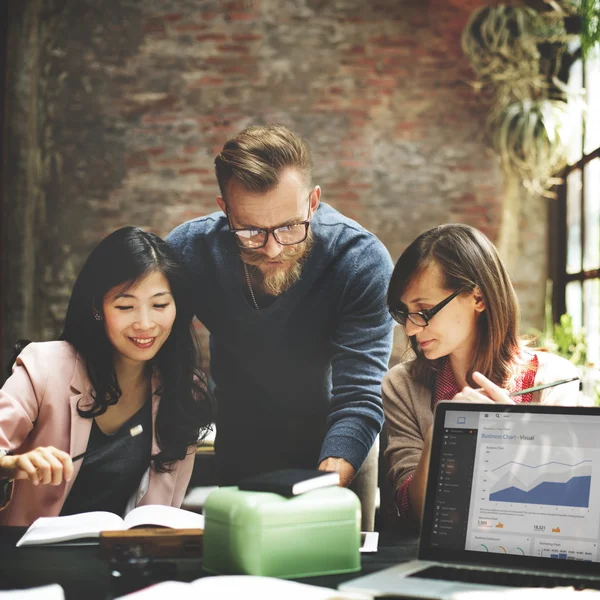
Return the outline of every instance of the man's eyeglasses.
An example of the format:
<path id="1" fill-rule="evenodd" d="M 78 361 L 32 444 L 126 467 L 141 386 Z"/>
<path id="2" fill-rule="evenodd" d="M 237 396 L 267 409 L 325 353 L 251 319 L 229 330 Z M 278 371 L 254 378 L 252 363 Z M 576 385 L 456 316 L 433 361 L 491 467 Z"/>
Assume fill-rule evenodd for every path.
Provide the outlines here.
<path id="1" fill-rule="evenodd" d="M 434 316 L 459 294 L 466 290 L 466 288 L 461 288 L 450 295 L 432 308 L 417 312 L 409 312 L 404 308 L 390 308 L 390 314 L 396 322 L 404 326 L 408 318 L 414 325 L 420 327 L 426 327 Z"/>
<path id="2" fill-rule="evenodd" d="M 307 219 L 299 222 L 272 228 L 232 228 L 229 219 L 230 231 L 235 234 L 235 238 L 239 246 L 246 249 L 259 249 L 263 247 L 267 244 L 269 234 L 272 234 L 275 240 L 280 244 L 286 246 L 295 245 L 304 241 L 307 237 L 310 224 L 310 194 L 309 197 L 309 207 Z"/>

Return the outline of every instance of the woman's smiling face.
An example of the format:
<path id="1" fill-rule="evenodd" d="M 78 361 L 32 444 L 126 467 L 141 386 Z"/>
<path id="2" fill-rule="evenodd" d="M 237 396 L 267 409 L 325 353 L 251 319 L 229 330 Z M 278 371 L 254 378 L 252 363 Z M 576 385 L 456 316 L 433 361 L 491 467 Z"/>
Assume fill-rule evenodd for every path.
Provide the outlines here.
<path id="1" fill-rule="evenodd" d="M 147 362 L 155 356 L 170 334 L 176 315 L 176 308 L 168 280 L 160 271 L 154 271 L 127 289 L 122 285 L 111 289 L 104 297 L 103 304 L 104 325 L 107 336 L 118 355 L 125 359 L 136 362 Z"/>

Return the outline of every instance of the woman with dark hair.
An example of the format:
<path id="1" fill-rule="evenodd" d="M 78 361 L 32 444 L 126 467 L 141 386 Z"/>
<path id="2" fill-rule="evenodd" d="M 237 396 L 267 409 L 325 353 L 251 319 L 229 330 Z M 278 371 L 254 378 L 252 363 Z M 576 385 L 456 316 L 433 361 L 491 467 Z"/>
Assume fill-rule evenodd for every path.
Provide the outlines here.
<path id="1" fill-rule="evenodd" d="M 191 328 L 192 314 L 184 270 L 172 250 L 160 237 L 137 228 L 125 226 L 106 237 L 91 253 L 75 282 L 66 314 L 64 330 L 58 341 L 28 344 L 16 358 L 12 373 L 0 392 L 0 484 L 5 491 L 4 508 L 0 513 L 0 525 L 28 525 L 39 517 L 103 510 L 123 515 L 139 504 L 181 505 L 193 468 L 194 452 L 201 430 L 205 432 L 214 417 L 203 377 L 197 369 L 197 345 Z M 70 457 L 87 450 L 94 452 L 74 464 Z M 143 433 L 131 438 L 129 430 L 141 424 Z"/>
<path id="2" fill-rule="evenodd" d="M 397 365 L 386 374 L 383 383 L 383 398 L 388 434 L 386 454 L 390 469 L 389 478 L 393 487 L 399 512 L 406 525 L 418 524 L 423 505 L 434 409 L 439 400 L 514 403 L 509 393 L 526 389 L 535 385 L 578 375 L 576 367 L 563 358 L 529 349 L 518 339 L 519 310 L 516 295 L 509 276 L 494 246 L 484 234 L 465 224 L 446 224 L 426 231 L 410 244 L 397 261 L 388 289 L 388 307 L 394 319 L 403 326 L 415 356 L 412 360 Z M 517 401 L 551 404 L 576 404 L 578 400 L 578 383 L 574 383 L 519 396 Z"/>

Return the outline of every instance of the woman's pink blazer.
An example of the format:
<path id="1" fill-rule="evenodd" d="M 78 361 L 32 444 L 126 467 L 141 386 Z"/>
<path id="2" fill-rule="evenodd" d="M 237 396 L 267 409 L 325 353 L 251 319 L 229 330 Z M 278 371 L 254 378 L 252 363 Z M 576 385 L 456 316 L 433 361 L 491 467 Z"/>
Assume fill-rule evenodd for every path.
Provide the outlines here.
<path id="1" fill-rule="evenodd" d="M 79 400 L 84 408 L 90 398 L 91 385 L 82 359 L 68 342 L 60 341 L 29 344 L 18 357 L 10 377 L 0 391 L 0 448 L 9 449 L 16 453 L 23 453 L 40 446 L 53 446 L 74 456 L 86 450 L 91 430 L 92 419 L 80 417 L 76 409 Z M 81 466 L 81 460 L 74 463 L 74 475 L 70 482 L 57 485 L 33 485 L 27 480 L 15 480 L 11 502 L 0 513 L 0 525 L 30 525 L 38 516 L 58 516 Z M 179 462 L 171 473 L 157 473 L 151 468 L 143 478 L 130 507 L 149 504 L 159 504 L 180 507 L 192 473 L 194 455 L 192 451 L 184 460 Z M 152 402 L 153 436 L 152 455 L 159 451 L 154 433 L 154 425 L 160 397 L 153 393 Z M 153 381 L 154 390 L 158 381 Z"/>

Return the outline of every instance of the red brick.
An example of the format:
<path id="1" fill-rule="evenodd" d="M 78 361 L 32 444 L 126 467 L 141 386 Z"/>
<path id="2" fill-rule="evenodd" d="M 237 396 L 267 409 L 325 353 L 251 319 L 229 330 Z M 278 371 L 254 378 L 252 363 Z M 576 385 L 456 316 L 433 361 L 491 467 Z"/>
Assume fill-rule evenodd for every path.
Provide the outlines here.
<path id="1" fill-rule="evenodd" d="M 250 42 L 255 41 L 264 40 L 264 36 L 259 34 L 232 34 L 231 37 L 232 41 L 237 42 Z"/>
<path id="2" fill-rule="evenodd" d="M 369 40 L 369 43 L 374 45 L 378 47 L 377 49 L 389 48 L 410 48 L 415 47 L 419 45 L 419 41 L 414 38 L 393 38 L 386 36 L 377 36 Z"/>
<path id="3" fill-rule="evenodd" d="M 242 12 L 229 12 L 228 16 L 230 20 L 235 22 L 244 21 L 252 21 L 257 19 L 256 15 L 252 13 Z"/>
<path id="4" fill-rule="evenodd" d="M 147 114 L 142 117 L 142 122 L 150 124 L 154 123 L 158 123 L 169 124 L 177 122 L 179 119 L 176 117 L 171 115 L 155 114 Z"/>
<path id="5" fill-rule="evenodd" d="M 250 57 L 238 56 L 234 57 L 230 56 L 211 56 L 206 58 L 203 62 L 204 65 L 214 65 L 217 69 L 221 69 L 226 66 L 242 62 L 247 62 L 255 64 L 254 60 Z"/>
<path id="6" fill-rule="evenodd" d="M 354 97 L 349 104 L 353 107 L 363 107 L 367 109 L 381 105 L 382 100 L 381 96 L 378 96 L 370 98 L 358 98 Z"/>
<path id="7" fill-rule="evenodd" d="M 149 148 L 145 150 L 146 153 L 152 156 L 157 156 L 165 153 L 165 148 L 161 147 L 155 147 L 153 148 Z"/>
<path id="8" fill-rule="evenodd" d="M 202 31 L 207 31 L 207 24 L 185 24 L 187 25 L 182 25 L 174 27 L 174 31 L 184 33 Z"/>
<path id="9" fill-rule="evenodd" d="M 357 58 L 353 56 L 345 58 L 346 64 L 361 66 L 375 67 L 377 64 L 377 60 L 374 58 L 368 57 Z"/>
<path id="10" fill-rule="evenodd" d="M 183 15 L 180 13 L 172 13 L 170 14 L 166 14 L 159 17 L 162 20 L 170 23 L 178 21 L 182 19 Z"/>
<path id="11" fill-rule="evenodd" d="M 186 166 L 190 164 L 190 160 L 182 158 L 171 158 L 167 159 L 164 159 L 156 161 L 156 165 L 164 166 L 181 167 Z"/>
<path id="12" fill-rule="evenodd" d="M 406 121 L 404 122 L 400 122 L 396 124 L 396 131 L 400 132 L 413 130 L 418 128 L 422 125 L 414 121 Z"/>
<path id="13" fill-rule="evenodd" d="M 200 174 L 204 175 L 210 172 L 208 169 L 196 168 L 187 168 L 179 170 L 179 174 L 182 175 L 196 174 Z"/>
<path id="14" fill-rule="evenodd" d="M 160 34 L 164 35 L 166 32 L 166 27 L 164 21 L 160 20 L 153 20 L 145 23 L 143 27 L 144 33 L 156 34 Z"/>
<path id="15" fill-rule="evenodd" d="M 381 88 L 394 89 L 399 85 L 395 78 L 389 77 L 380 77 L 378 78 L 372 77 L 368 79 L 367 84 L 370 87 L 377 88 Z"/>
<path id="16" fill-rule="evenodd" d="M 141 167 L 148 167 L 148 160 L 147 156 L 143 153 L 137 153 L 130 156 L 125 159 L 125 165 L 132 168 Z"/>
<path id="17" fill-rule="evenodd" d="M 189 82 L 189 86 L 192 88 L 204 86 L 222 85 L 225 81 L 223 77 L 206 76 L 199 79 L 195 80 Z"/>
<path id="18" fill-rule="evenodd" d="M 240 64 L 229 64 L 221 67 L 221 72 L 224 74 L 241 74 L 249 72 L 249 68 L 248 65 Z M 254 69 L 254 65 L 250 68 Z"/>
<path id="19" fill-rule="evenodd" d="M 248 46 L 243 45 L 239 44 L 222 44 L 217 46 L 217 50 L 221 52 L 227 52 L 243 54 L 248 54 L 249 50 Z"/>
<path id="20" fill-rule="evenodd" d="M 195 36 L 196 41 L 209 41 L 220 42 L 224 41 L 228 38 L 225 34 L 217 33 L 207 33 Z"/>
<path id="21" fill-rule="evenodd" d="M 339 161 L 339 163 L 342 167 L 359 168 L 363 168 L 371 164 L 364 160 L 353 160 L 343 159 Z"/>
<path id="22" fill-rule="evenodd" d="M 366 51 L 365 50 L 365 46 L 361 45 L 354 45 L 349 48 L 344 50 L 344 54 L 347 55 L 364 55 Z"/>

